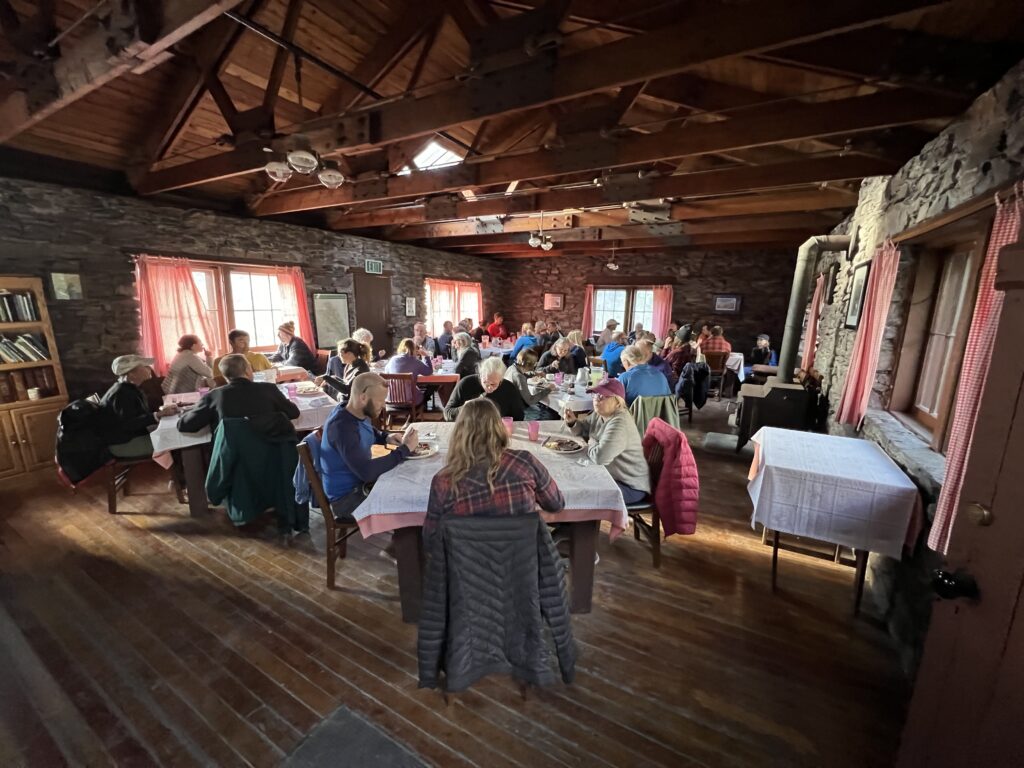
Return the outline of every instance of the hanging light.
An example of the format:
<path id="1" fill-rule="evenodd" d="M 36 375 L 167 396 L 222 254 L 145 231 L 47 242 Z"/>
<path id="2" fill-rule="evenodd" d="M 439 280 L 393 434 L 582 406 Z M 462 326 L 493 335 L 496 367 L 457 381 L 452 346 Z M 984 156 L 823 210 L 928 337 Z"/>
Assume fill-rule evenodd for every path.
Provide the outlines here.
<path id="1" fill-rule="evenodd" d="M 317 171 L 320 166 L 320 161 L 318 156 L 312 150 L 306 149 L 292 149 L 287 154 L 287 160 L 288 164 L 294 171 L 303 175 L 310 175 Z"/>
<path id="2" fill-rule="evenodd" d="M 273 181 L 282 183 L 287 181 L 293 176 L 293 171 L 290 165 L 286 162 L 282 160 L 271 160 L 264 166 L 264 170 Z"/>
<path id="3" fill-rule="evenodd" d="M 545 237 L 543 241 L 540 246 L 542 250 L 546 251 L 550 251 L 554 247 L 554 243 L 552 241 L 549 237 Z"/>
<path id="4" fill-rule="evenodd" d="M 325 161 L 322 168 L 318 171 L 317 176 L 320 183 L 325 187 L 329 189 L 336 189 L 346 182 L 346 178 L 335 161 Z"/>
<path id="5" fill-rule="evenodd" d="M 604 266 L 611 271 L 616 271 L 619 269 L 619 265 L 615 261 L 615 245 L 613 241 L 611 256 L 609 262 Z"/>
<path id="6" fill-rule="evenodd" d="M 535 232 L 530 235 L 528 241 L 528 245 L 533 248 L 536 248 L 540 246 L 542 242 L 542 239 L 539 233 Z"/>

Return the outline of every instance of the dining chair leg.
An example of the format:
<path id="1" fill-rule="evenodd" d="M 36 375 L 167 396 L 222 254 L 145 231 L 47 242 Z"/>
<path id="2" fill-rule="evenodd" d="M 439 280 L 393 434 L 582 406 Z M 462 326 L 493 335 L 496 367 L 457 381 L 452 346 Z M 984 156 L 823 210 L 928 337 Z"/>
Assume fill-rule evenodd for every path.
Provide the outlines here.
<path id="1" fill-rule="evenodd" d="M 329 547 L 327 553 L 327 565 L 326 580 L 328 589 L 335 590 L 336 580 L 336 566 L 337 552 L 334 547 Z"/>
<path id="2" fill-rule="evenodd" d="M 661 563 L 661 530 L 660 517 L 656 509 L 652 514 L 652 524 L 650 538 L 652 549 L 653 568 L 660 569 Z"/>
<path id="3" fill-rule="evenodd" d="M 636 541 L 640 541 L 641 537 L 641 521 L 638 516 L 631 516 L 633 521 L 634 537 Z"/>
<path id="4" fill-rule="evenodd" d="M 779 538 L 779 531 L 773 531 L 772 571 L 771 578 L 771 583 L 772 591 L 775 592 L 777 588 L 777 568 L 778 560 Z"/>
<path id="5" fill-rule="evenodd" d="M 108 501 L 108 514 L 117 514 L 117 474 L 116 465 L 111 464 L 107 469 L 108 475 L 107 479 Z"/>
<path id="6" fill-rule="evenodd" d="M 854 613 L 854 617 L 859 615 L 864 588 L 868 555 L 868 551 L 864 550 L 855 550 L 856 563 L 855 582 Z"/>

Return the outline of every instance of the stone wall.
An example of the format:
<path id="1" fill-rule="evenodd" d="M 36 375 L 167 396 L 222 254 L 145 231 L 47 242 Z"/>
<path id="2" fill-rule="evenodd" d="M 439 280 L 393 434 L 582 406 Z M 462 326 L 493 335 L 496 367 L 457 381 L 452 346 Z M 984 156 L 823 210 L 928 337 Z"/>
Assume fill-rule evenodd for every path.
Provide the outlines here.
<path id="1" fill-rule="evenodd" d="M 622 268 L 616 272 L 606 269 L 607 257 L 585 256 L 510 260 L 504 263 L 500 306 L 512 328 L 538 317 L 557 320 L 564 331 L 581 327 L 583 308 L 583 287 L 589 283 L 598 285 L 607 280 L 636 279 L 637 284 L 644 284 L 645 277 L 667 278 L 673 289 L 673 319 L 686 323 L 704 320 L 723 326 L 726 336 L 737 350 L 745 352 L 752 348 L 759 333 L 768 333 L 776 344 L 781 339 L 792 281 L 796 251 L 795 245 L 792 251 L 774 252 L 692 252 L 680 255 L 655 253 L 621 257 Z M 742 296 L 741 311 L 734 315 L 717 315 L 712 312 L 714 294 L 738 294 Z M 544 293 L 563 293 L 565 304 L 562 312 L 542 312 Z"/>
<path id="2" fill-rule="evenodd" d="M 835 235 L 857 232 L 857 246 L 849 262 L 844 254 L 824 254 L 815 271 L 826 271 L 834 261 L 840 264 L 834 303 L 824 309 L 819 326 L 819 345 L 815 365 L 824 374 L 824 386 L 830 390 L 831 431 L 838 434 L 853 434 L 852 428 L 836 424 L 834 420 L 857 332 L 844 328 L 853 267 L 869 259 L 886 236 L 894 236 L 981 195 L 986 195 L 1019 177 L 1024 169 L 1024 62 L 1019 63 L 990 90 L 978 98 L 966 113 L 929 143 L 894 175 L 864 180 L 855 212 L 834 230 Z M 943 479 L 944 459 L 886 411 L 897 360 L 900 331 L 908 313 L 916 265 L 912 248 L 902 248 L 900 265 L 880 351 L 869 411 L 861 435 L 879 443 L 921 488 L 929 524 Z M 900 562 L 872 555 L 869 568 L 869 593 L 899 644 L 907 672 L 916 670 L 931 611 L 932 596 L 927 584 L 931 570 L 941 562 L 941 557 L 925 546 L 927 524 L 913 556 Z"/>
<path id="3" fill-rule="evenodd" d="M 424 310 L 423 278 L 441 276 L 482 282 L 485 304 L 492 304 L 497 272 L 491 261 L 298 226 L 154 204 L 149 201 L 19 180 L 0 179 L 0 273 L 45 276 L 51 272 L 81 273 L 84 299 L 48 302 L 71 396 L 106 390 L 111 380 L 109 365 L 115 355 L 138 351 L 140 336 L 132 254 L 183 255 L 204 260 L 302 266 L 312 309 L 312 293 L 347 293 L 350 298 L 350 322 L 354 328 L 353 280 L 349 268 L 362 268 L 366 258 L 380 259 L 392 274 L 391 316 L 398 334 L 408 334 L 417 318 L 405 318 L 405 297 L 416 296 L 418 313 Z"/>

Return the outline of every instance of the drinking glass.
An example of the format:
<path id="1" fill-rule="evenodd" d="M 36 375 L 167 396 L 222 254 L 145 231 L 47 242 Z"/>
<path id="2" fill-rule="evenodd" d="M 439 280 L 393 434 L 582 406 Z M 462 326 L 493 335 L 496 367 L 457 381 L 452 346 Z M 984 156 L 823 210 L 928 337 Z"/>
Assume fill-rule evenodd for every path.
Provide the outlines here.
<path id="1" fill-rule="evenodd" d="M 503 417 L 502 420 L 504 425 L 507 432 L 510 437 L 513 435 L 514 427 L 514 419 L 511 417 Z"/>
<path id="2" fill-rule="evenodd" d="M 540 421 L 528 421 L 527 424 L 529 440 L 536 443 L 539 439 L 539 435 Z"/>

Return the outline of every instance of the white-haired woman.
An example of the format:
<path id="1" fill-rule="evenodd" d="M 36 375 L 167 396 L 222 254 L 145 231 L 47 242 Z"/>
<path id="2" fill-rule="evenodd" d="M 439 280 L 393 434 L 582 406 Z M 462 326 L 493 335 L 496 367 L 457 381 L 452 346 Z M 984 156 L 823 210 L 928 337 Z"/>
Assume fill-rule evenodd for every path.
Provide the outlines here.
<path id="1" fill-rule="evenodd" d="M 463 379 L 476 374 L 481 359 L 471 336 L 465 332 L 459 332 L 453 338 L 452 345 L 453 355 L 457 363 L 454 371 Z"/>
<path id="2" fill-rule="evenodd" d="M 572 344 L 566 337 L 557 339 L 550 349 L 541 355 L 538 365 L 539 369 L 544 372 L 561 372 L 568 375 L 575 375 L 578 366 L 572 352 Z"/>
<path id="3" fill-rule="evenodd" d="M 632 405 L 633 401 L 642 396 L 670 396 L 672 392 L 667 378 L 663 372 L 650 364 L 651 349 L 649 344 L 643 342 L 627 346 L 622 352 L 620 358 L 624 371 L 618 377 L 625 390 L 625 398 L 627 405 Z"/>
<path id="4" fill-rule="evenodd" d="M 524 421 L 524 403 L 517 387 L 511 382 L 504 378 L 506 366 L 499 357 L 491 357 L 479 364 L 479 373 L 467 376 L 459 380 L 444 410 L 445 421 L 455 421 L 462 406 L 473 399 L 484 397 L 492 401 L 498 408 L 502 417 L 510 417 L 517 421 Z"/>
<path id="5" fill-rule="evenodd" d="M 525 421 L 550 420 L 557 419 L 559 415 L 541 402 L 547 395 L 548 391 L 544 389 L 539 389 L 535 392 L 530 391 L 529 379 L 537 370 L 537 363 L 538 359 L 536 351 L 532 349 L 523 349 L 518 355 L 515 362 L 506 369 L 504 378 L 517 388 L 523 401 L 524 409 L 524 417 Z"/>
<path id="6" fill-rule="evenodd" d="M 387 351 L 384 349 L 379 349 L 374 355 L 373 348 L 374 335 L 367 328 L 358 328 L 352 334 L 351 338 L 366 345 L 371 354 L 372 359 L 368 359 L 367 362 L 373 362 L 373 360 L 380 360 L 387 357 Z"/>

